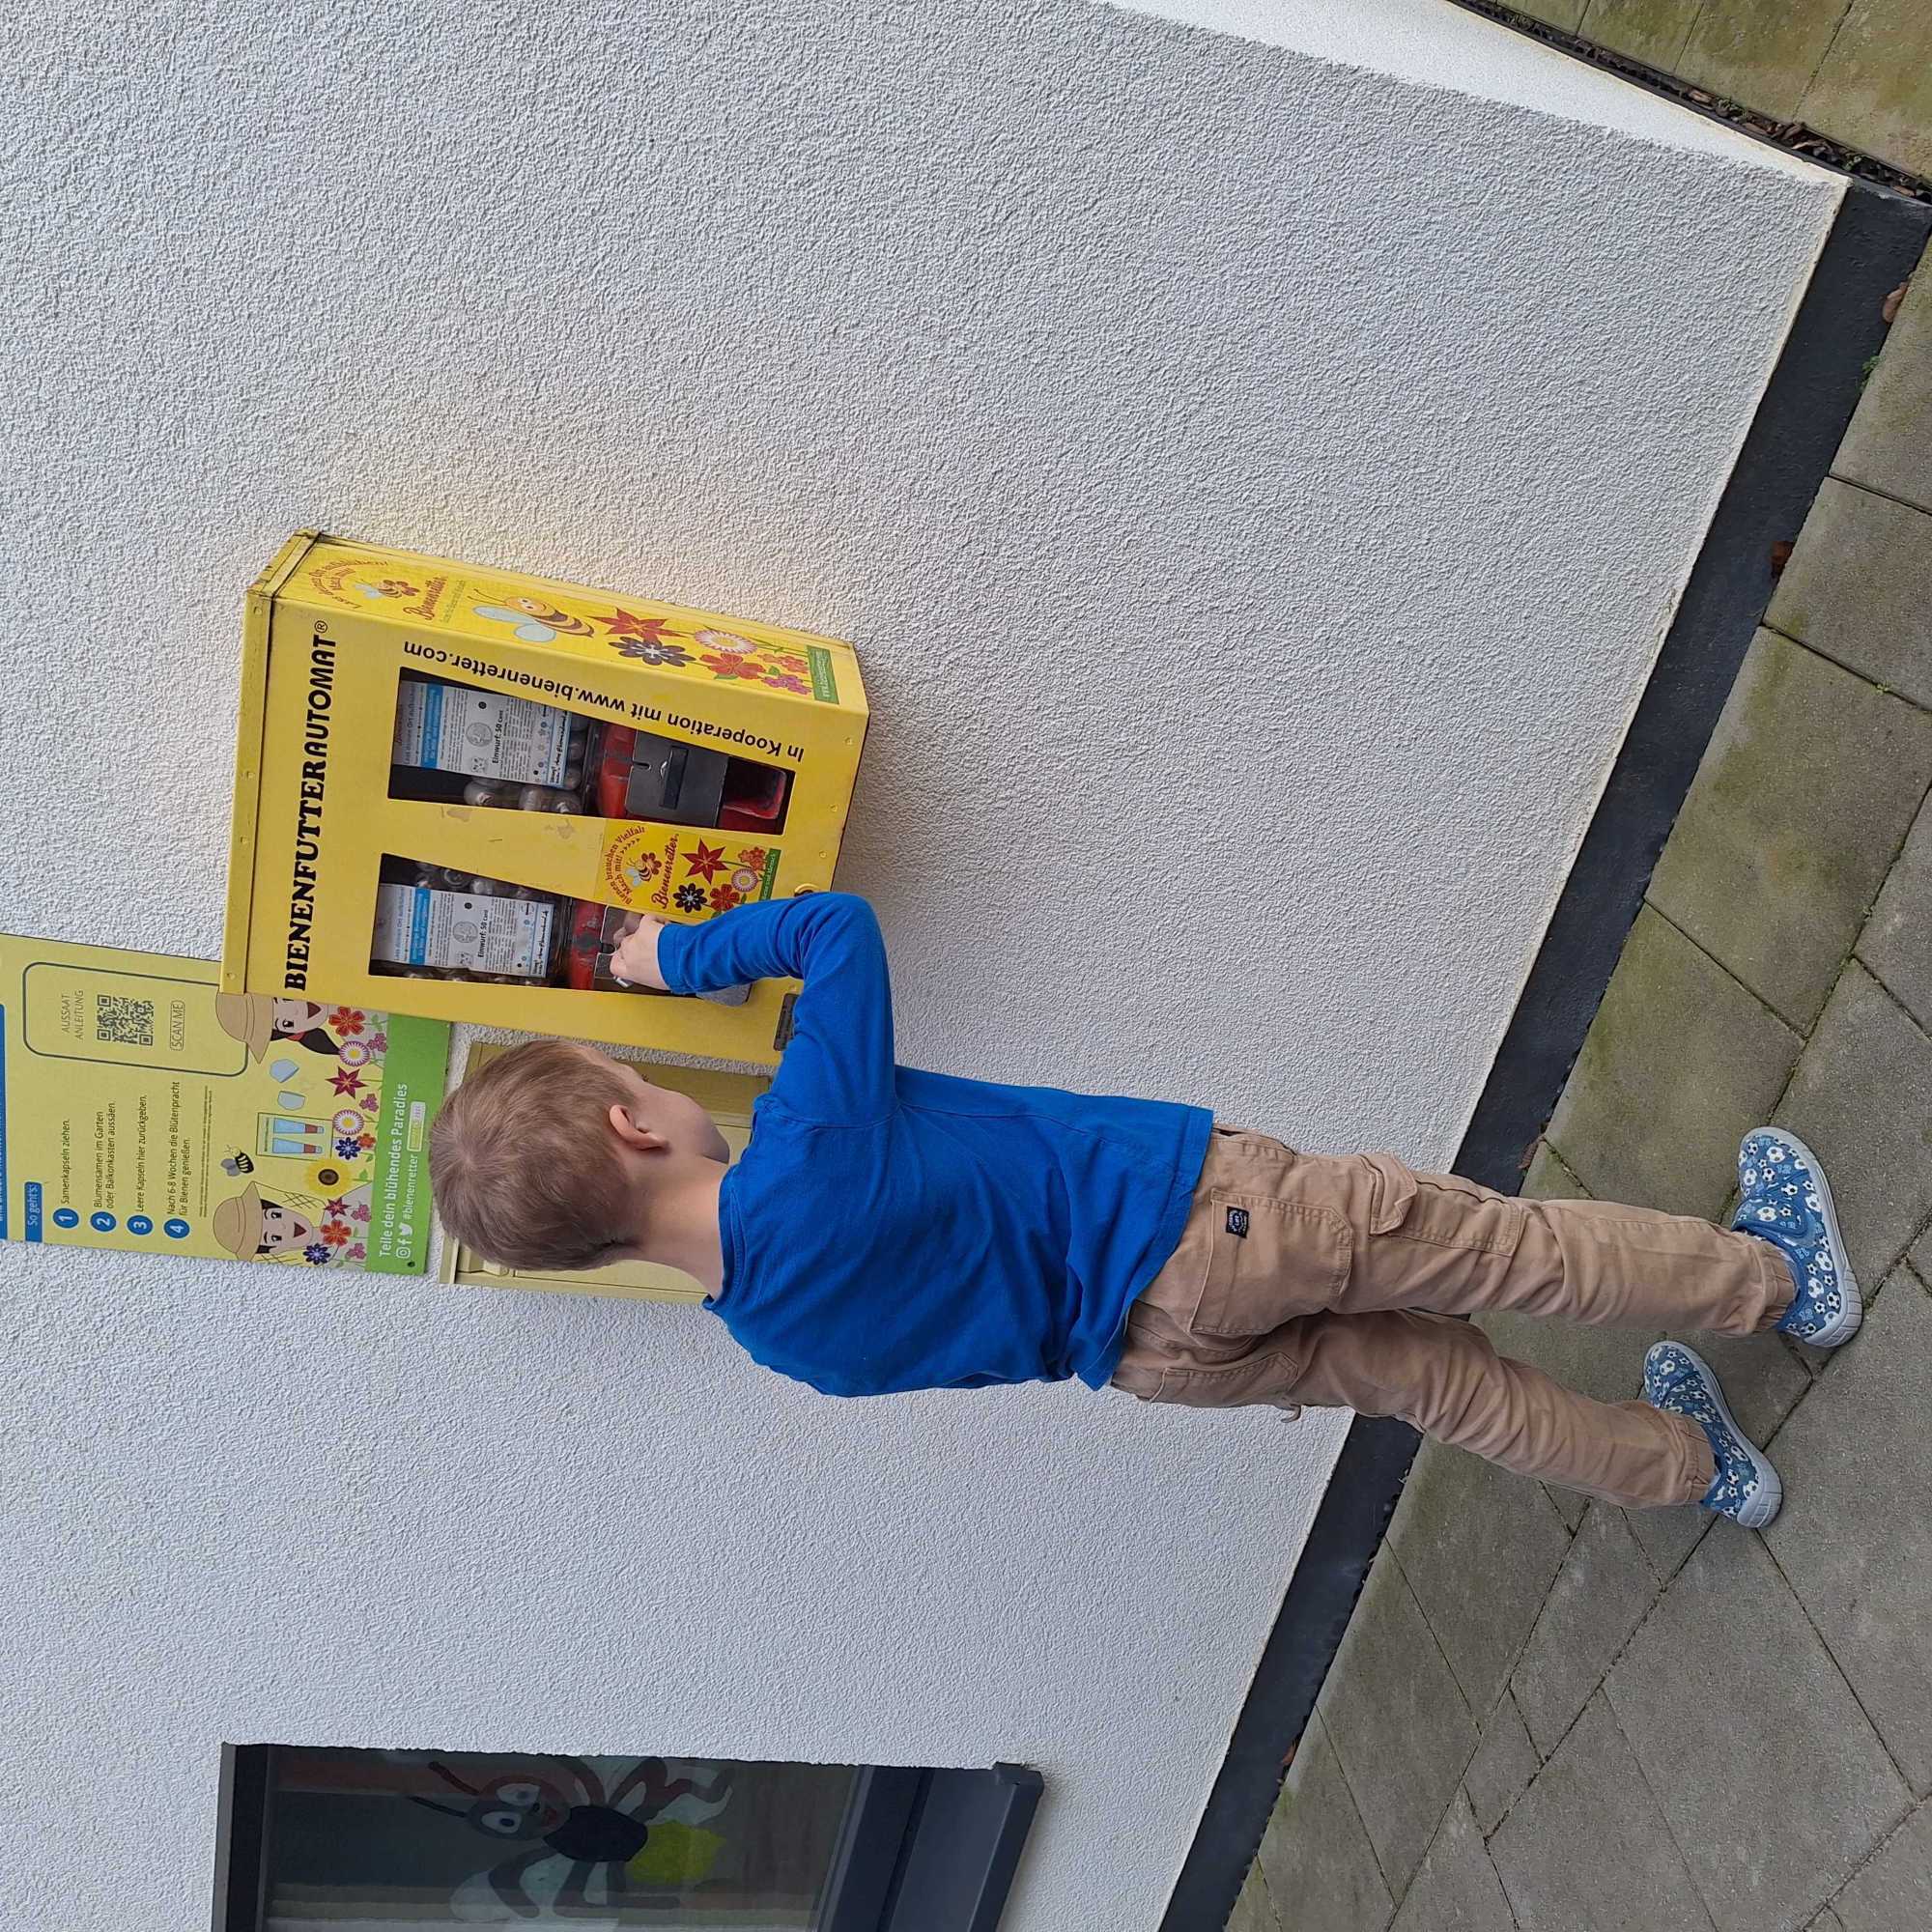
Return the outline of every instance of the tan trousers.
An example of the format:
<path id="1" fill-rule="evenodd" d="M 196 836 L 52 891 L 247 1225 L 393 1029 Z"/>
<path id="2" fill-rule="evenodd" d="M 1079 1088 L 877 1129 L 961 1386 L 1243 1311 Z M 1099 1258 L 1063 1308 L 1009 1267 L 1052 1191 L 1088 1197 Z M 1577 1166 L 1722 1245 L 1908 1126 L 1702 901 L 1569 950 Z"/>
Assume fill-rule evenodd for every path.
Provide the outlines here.
<path id="1" fill-rule="evenodd" d="M 1637 1401 L 1605 1405 L 1565 1388 L 1532 1366 L 1499 1356 L 1481 1329 L 1451 1317 L 1500 1309 L 1588 1323 L 1749 1334 L 1775 1324 L 1795 1293 L 1786 1261 L 1770 1243 L 1691 1219 L 1614 1204 L 1513 1200 L 1456 1177 L 1417 1174 L 1387 1154 L 1335 1158 L 1301 1154 L 1264 1135 L 1217 1127 L 1184 1234 L 1171 1260 L 1131 1310 L 1115 1385 L 1145 1400 L 1194 1406 L 1347 1406 L 1366 1415 L 1392 1415 L 1517 1472 L 1631 1506 L 1694 1503 L 1714 1479 L 1710 1444 L 1697 1424 Z"/>

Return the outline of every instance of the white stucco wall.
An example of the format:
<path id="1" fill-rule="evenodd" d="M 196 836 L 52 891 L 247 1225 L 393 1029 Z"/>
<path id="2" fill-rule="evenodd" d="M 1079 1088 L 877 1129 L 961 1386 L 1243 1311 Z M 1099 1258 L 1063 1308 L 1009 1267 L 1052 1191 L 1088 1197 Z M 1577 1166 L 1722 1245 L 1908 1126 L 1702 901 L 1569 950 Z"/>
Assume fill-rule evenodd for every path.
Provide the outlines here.
<path id="1" fill-rule="evenodd" d="M 1453 92 L 1350 38 L 1337 62 L 1073 0 L 742 0 L 736 5 L 27 5 L 0 23 L 10 298 L 0 611 L 1 928 L 211 954 L 217 947 L 240 590 L 289 529 L 310 524 L 804 624 L 860 643 L 877 714 L 841 882 L 874 895 L 894 938 L 904 1057 L 948 1068 L 1189 1096 L 1312 1145 L 1389 1144 L 1422 1164 L 1450 1156 L 1836 198 L 1830 182 L 1642 107 L 1537 112 L 1516 58 L 1461 43 Z M 0 1600 L 0 1918 L 70 1931 L 197 1923 L 207 1888 L 220 1739 L 1039 1765 L 1049 1787 L 1010 1923 L 1019 1932 L 1135 1932 L 1156 1921 L 1340 1436 L 1334 1421 L 1160 1414 L 1063 1387 L 836 1406 L 759 1375 L 703 1315 L 14 1250 L 1 1252 L 8 1573 Z"/>

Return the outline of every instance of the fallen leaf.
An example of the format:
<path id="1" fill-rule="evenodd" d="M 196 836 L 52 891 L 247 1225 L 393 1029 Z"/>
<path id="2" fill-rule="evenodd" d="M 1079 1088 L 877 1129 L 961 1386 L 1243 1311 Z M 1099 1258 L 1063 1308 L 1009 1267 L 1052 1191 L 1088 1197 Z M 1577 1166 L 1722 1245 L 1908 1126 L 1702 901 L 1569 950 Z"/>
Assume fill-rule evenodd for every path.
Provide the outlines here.
<path id="1" fill-rule="evenodd" d="M 1911 285 L 1911 278 L 1907 277 L 1887 296 L 1882 305 L 1881 313 L 1884 324 L 1889 327 L 1894 322 L 1903 300 Z"/>
<path id="2" fill-rule="evenodd" d="M 1775 580 L 1779 577 L 1792 555 L 1794 545 L 1789 541 L 1780 541 L 1772 545 L 1770 553 L 1770 567 L 1772 576 Z"/>

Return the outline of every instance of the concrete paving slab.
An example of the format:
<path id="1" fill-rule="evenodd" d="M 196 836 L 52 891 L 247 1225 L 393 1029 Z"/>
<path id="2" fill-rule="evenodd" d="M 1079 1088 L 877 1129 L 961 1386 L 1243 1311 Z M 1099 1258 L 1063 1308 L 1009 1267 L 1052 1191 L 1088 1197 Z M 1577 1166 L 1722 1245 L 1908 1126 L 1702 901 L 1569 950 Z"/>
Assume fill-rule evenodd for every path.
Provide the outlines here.
<path id="1" fill-rule="evenodd" d="M 1761 629 L 1750 648 L 1649 888 L 1653 906 L 1800 1032 L 1814 1024 L 1932 782 L 1932 717 L 1775 632 Z M 1922 517 L 1927 550 L 1926 590 L 1932 595 L 1932 517 Z"/>
<path id="2" fill-rule="evenodd" d="M 1568 1548 L 1571 1534 L 1534 1483 L 1454 1448 L 1431 1442 L 1421 1451 L 1388 1533 L 1401 1566 L 1473 1715 L 1485 1718 L 1497 1699 Z"/>
<path id="3" fill-rule="evenodd" d="M 1899 1828 L 1833 1901 L 1839 1932 L 1924 1932 L 1932 1923 L 1932 1806 L 1922 1806 Z"/>
<path id="4" fill-rule="evenodd" d="M 1458 1793 L 1394 1920 L 1391 1932 L 1494 1932 L 1511 1924 L 1509 1906 L 1465 1796 Z"/>
<path id="5" fill-rule="evenodd" d="M 1232 1914 L 1226 1922 L 1225 1932 L 1282 1932 L 1280 1921 L 1271 1905 L 1259 1865 L 1251 1867 Z"/>
<path id="6" fill-rule="evenodd" d="M 1932 40 L 1922 0 L 1856 0 L 1801 103 L 1800 117 L 1810 126 L 1909 172 L 1932 174 Z"/>
<path id="7" fill-rule="evenodd" d="M 1848 965 L 1797 1068 L 1776 1119 L 1805 1140 L 1821 1160 L 1832 1186 L 1842 1230 L 1863 1291 L 1870 1294 L 1932 1217 L 1932 1041 L 1868 972 L 1855 962 Z"/>
<path id="8" fill-rule="evenodd" d="M 1275 1917 L 1299 1932 L 1382 1932 L 1393 1914 L 1393 1903 L 1323 1721 L 1318 1717 L 1308 1727 L 1261 1846 L 1258 1862 L 1266 1903 Z M 1260 1932 L 1274 1932 L 1273 1920 L 1263 1918 Z"/>
<path id="9" fill-rule="evenodd" d="M 1520 1192 L 1526 1199 L 1589 1199 L 1589 1190 L 1552 1144 L 1548 1139 L 1541 1141 L 1524 1177 Z"/>
<path id="10" fill-rule="evenodd" d="M 1588 0 L 1525 0 L 1514 11 L 1566 31 L 1575 32 L 1588 5 Z"/>
<path id="11" fill-rule="evenodd" d="M 1922 807 L 1901 852 L 1886 881 L 1857 946 L 1861 959 L 1924 1028 L 1932 1029 L 1932 800 Z"/>
<path id="12" fill-rule="evenodd" d="M 1477 1741 L 1476 1724 L 1402 1571 L 1387 1548 L 1378 1558 L 1321 1701 L 1322 1719 L 1387 1885 L 1396 1896 L 1406 1890 L 1471 1758 Z M 1292 1895 L 1269 1875 L 1270 1891 L 1293 1923 Z"/>
<path id="13" fill-rule="evenodd" d="M 1666 72 L 1672 72 L 1702 0 L 1590 0 L 1577 30 L 1584 39 Z"/>
<path id="14" fill-rule="evenodd" d="M 1667 1582 L 1689 1559 L 1716 1520 L 1701 1508 L 1691 1507 L 1624 1511 L 1624 1520 L 1661 1580 Z"/>
<path id="15" fill-rule="evenodd" d="M 1803 1042 L 1801 1036 L 1648 904 L 1640 911 L 1551 1122 L 1549 1135 L 1595 1197 L 1715 1218 L 1734 1185 L 1736 1150 L 1745 1133 L 1768 1118 Z"/>
<path id="16" fill-rule="evenodd" d="M 1610 1672 L 1607 1698 L 1670 1826 L 1719 1932 L 1800 1932 L 1907 1808 L 1910 1797 L 1883 1746 L 1759 1539 L 1725 1522 L 1704 1539 Z"/>
<path id="17" fill-rule="evenodd" d="M 1513 1696 L 1506 1690 L 1483 1725 L 1479 1745 L 1464 1776 L 1464 1789 L 1477 1826 L 1485 1835 L 1492 1833 L 1532 1780 L 1540 1768 L 1540 1759 Z"/>
<path id="18" fill-rule="evenodd" d="M 1558 1752 L 1491 1839 L 1490 1850 L 1520 1932 L 1710 1932 L 1710 1923 L 1668 1826 L 1603 1694 L 1593 1697 Z"/>
<path id="19" fill-rule="evenodd" d="M 1932 274 L 1923 261 L 1895 317 L 1877 364 L 1866 383 L 1852 422 L 1832 467 L 1835 474 L 1932 513 Z"/>
<path id="20" fill-rule="evenodd" d="M 1612 1662 L 1657 1598 L 1659 1586 L 1651 1566 L 1624 1520 L 1624 1512 L 1598 1502 L 1589 1509 L 1554 1582 L 1511 1680 L 1511 1691 L 1538 1752 L 1548 1758 L 1598 1688 Z"/>
<path id="21" fill-rule="evenodd" d="M 1833 1356 L 1817 1386 L 1776 1438 L 1773 1451 L 1787 1492 L 1784 1509 L 1764 1535 L 1774 1556 L 1915 1793 L 1932 1794 L 1932 1516 L 1924 1504 L 1932 1470 L 1932 1300 L 1901 1267 L 1878 1293 L 1861 1336 Z"/>
<path id="22" fill-rule="evenodd" d="M 1849 0 L 1788 0 L 1769 9 L 1759 0 L 1705 0 L 1689 33 L 1675 73 L 1684 80 L 1782 120 L 1793 117 L 1846 12 Z"/>
<path id="23" fill-rule="evenodd" d="M 1765 624 L 1805 643 L 1860 675 L 1921 706 L 1932 705 L 1932 513 L 1830 477 L 1820 489 L 1766 612 Z"/>

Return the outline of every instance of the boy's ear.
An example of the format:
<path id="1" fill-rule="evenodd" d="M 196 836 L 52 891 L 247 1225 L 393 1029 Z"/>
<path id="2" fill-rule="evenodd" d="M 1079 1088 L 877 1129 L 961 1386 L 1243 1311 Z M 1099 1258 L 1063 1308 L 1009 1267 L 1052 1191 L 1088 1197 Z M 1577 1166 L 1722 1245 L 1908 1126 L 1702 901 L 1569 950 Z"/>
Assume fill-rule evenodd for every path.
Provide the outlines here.
<path id="1" fill-rule="evenodd" d="M 622 1103 L 612 1103 L 607 1112 L 611 1127 L 627 1147 L 645 1153 L 660 1151 L 668 1145 L 663 1136 L 639 1124 Z"/>

